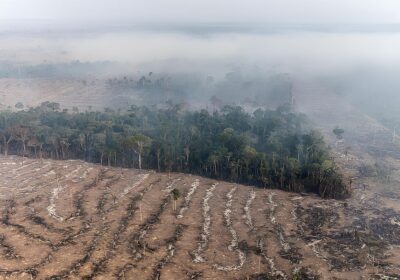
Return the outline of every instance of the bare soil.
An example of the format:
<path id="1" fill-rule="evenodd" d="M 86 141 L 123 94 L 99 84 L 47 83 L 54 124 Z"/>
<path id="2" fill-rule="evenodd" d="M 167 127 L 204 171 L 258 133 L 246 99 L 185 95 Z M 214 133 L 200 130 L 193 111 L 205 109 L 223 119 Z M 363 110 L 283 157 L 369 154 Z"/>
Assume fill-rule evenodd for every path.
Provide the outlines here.
<path id="1" fill-rule="evenodd" d="M 376 194 L 370 188 L 355 186 L 353 198 L 345 201 L 323 200 L 316 196 L 295 194 L 269 189 L 259 189 L 183 174 L 162 174 L 148 171 L 103 167 L 79 161 L 53 161 L 10 156 L 0 158 L 1 221 L 0 226 L 0 278 L 7 279 L 291 279 L 300 270 L 311 279 L 361 279 L 383 279 L 383 274 L 398 280 L 400 251 L 400 216 L 396 197 Z M 173 188 L 178 188 L 182 194 L 177 203 L 177 209 L 173 210 L 173 199 L 170 193 Z M 195 260 L 196 251 L 201 257 L 201 261 Z M 382 203 L 387 200 L 392 201 L 383 207 Z M 208 228 L 203 229 L 208 220 Z"/>

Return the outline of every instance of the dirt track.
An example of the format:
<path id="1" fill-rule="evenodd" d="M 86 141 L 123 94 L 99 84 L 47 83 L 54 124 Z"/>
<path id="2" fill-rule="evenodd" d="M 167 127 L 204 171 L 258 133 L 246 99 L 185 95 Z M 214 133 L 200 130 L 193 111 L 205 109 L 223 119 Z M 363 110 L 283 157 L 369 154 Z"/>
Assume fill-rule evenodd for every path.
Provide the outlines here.
<path id="1" fill-rule="evenodd" d="M 102 167 L 78 161 L 60 161 L 25 159 L 18 157 L 0 157 L 1 222 L 0 231 L 0 277 L 8 279 L 232 279 L 269 279 L 255 277 L 268 275 L 276 279 L 289 279 L 301 268 L 310 275 L 320 275 L 322 279 L 357 279 L 361 277 L 381 279 L 379 275 L 399 275 L 400 216 L 397 209 L 383 208 L 380 204 L 381 197 L 361 188 L 356 188 L 354 198 L 349 201 L 322 200 L 314 196 L 304 196 L 268 189 L 264 190 L 182 174 L 161 174 L 144 171 Z M 177 187 L 182 194 L 177 203 L 177 210 L 173 211 L 170 191 Z"/>

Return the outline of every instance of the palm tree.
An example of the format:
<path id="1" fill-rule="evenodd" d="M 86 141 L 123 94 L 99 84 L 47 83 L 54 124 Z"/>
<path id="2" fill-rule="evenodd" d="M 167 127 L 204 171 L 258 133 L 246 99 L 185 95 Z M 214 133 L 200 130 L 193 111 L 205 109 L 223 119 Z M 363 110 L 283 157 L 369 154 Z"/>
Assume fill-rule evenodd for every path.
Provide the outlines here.
<path id="1" fill-rule="evenodd" d="M 173 206 L 173 210 L 176 211 L 176 203 L 180 196 L 180 191 L 178 189 L 174 188 L 171 192 L 171 193 L 173 197 L 174 202 Z"/>

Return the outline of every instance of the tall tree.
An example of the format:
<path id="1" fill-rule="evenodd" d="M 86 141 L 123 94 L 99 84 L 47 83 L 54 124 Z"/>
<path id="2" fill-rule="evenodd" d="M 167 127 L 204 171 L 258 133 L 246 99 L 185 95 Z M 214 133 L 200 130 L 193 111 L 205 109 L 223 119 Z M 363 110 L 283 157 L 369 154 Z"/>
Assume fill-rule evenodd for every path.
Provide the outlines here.
<path id="1" fill-rule="evenodd" d="M 125 141 L 125 146 L 129 149 L 133 151 L 138 157 L 138 165 L 139 169 L 142 169 L 142 157 L 145 147 L 147 147 L 151 142 L 151 138 L 141 134 L 139 134 L 132 136 L 128 137 Z"/>

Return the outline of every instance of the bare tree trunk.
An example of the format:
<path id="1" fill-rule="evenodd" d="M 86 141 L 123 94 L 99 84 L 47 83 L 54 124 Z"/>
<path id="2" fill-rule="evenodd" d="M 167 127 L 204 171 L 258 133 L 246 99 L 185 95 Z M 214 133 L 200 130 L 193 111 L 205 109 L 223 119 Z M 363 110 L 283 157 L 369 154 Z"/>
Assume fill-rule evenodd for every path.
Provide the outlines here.
<path id="1" fill-rule="evenodd" d="M 65 154 L 64 149 L 62 144 L 61 146 L 61 156 L 62 158 L 60 159 L 65 159 Z"/>
<path id="2" fill-rule="evenodd" d="M 189 146 L 186 146 L 184 149 L 185 154 L 186 158 L 186 162 L 185 163 L 187 167 L 189 163 L 190 150 Z"/>
<path id="3" fill-rule="evenodd" d="M 161 151 L 157 150 L 157 164 L 158 172 L 160 172 L 160 152 Z"/>
<path id="4" fill-rule="evenodd" d="M 42 159 L 42 155 L 43 157 L 42 152 L 43 144 L 40 144 L 39 149 L 39 155 L 40 159 Z"/>

